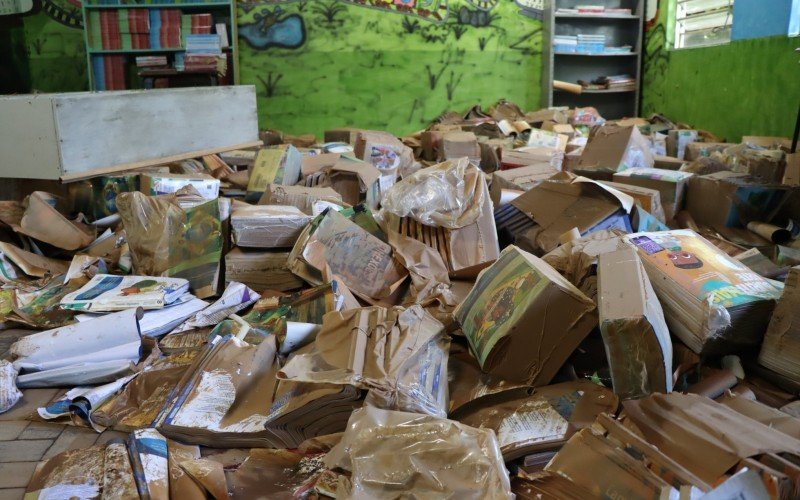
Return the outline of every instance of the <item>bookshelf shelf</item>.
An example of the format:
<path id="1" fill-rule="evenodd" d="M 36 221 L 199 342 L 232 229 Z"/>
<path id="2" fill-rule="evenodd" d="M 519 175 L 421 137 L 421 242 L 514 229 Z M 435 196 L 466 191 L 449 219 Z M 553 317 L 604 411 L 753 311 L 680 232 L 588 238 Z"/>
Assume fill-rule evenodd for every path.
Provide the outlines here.
<path id="1" fill-rule="evenodd" d="M 206 3 L 197 3 L 149 4 L 121 4 L 117 5 L 103 4 L 89 4 L 85 5 L 86 10 L 109 9 L 125 9 L 144 8 L 148 9 L 153 8 L 175 8 L 183 10 L 188 9 L 200 9 L 214 7 L 230 7 L 230 3 L 226 2 L 210 2 Z"/>
<path id="2" fill-rule="evenodd" d="M 634 56 L 638 56 L 639 52 L 613 53 L 604 53 L 598 54 L 584 53 L 562 52 L 555 52 L 552 54 L 559 56 L 565 56 L 588 57 L 619 57 Z"/>
<path id="3" fill-rule="evenodd" d="M 613 19 L 632 20 L 639 19 L 639 16 L 634 15 L 622 14 L 574 14 L 556 13 L 554 18 L 565 19 Z"/>
<path id="4" fill-rule="evenodd" d="M 624 88 L 626 89 L 583 89 L 581 95 L 586 94 L 606 94 L 625 93 L 636 92 L 636 89 Z M 555 89 L 555 92 L 559 93 L 566 92 L 559 89 Z M 572 95 L 577 95 L 576 93 Z"/>
<path id="5" fill-rule="evenodd" d="M 542 85 L 542 106 L 595 107 L 605 119 L 616 119 L 638 115 L 641 74 L 641 49 L 643 41 L 644 13 L 645 0 L 550 0 L 544 15 L 544 31 Z M 579 95 L 556 90 L 553 86 L 553 80 L 575 83 L 579 81 L 592 81 L 600 76 L 630 75 L 636 82 L 635 88 L 585 90 Z M 593 14 L 558 12 L 558 9 L 575 9 L 584 5 L 602 6 L 607 9 L 629 9 L 632 14 L 616 13 L 603 13 Z M 581 52 L 556 51 L 556 40 L 560 44 L 570 44 L 579 34 L 578 47 L 583 43 L 590 45 Z M 619 53 L 601 53 L 603 41 L 606 47 L 632 47 L 631 52 Z M 587 53 L 590 49 L 598 53 Z"/>
<path id="6" fill-rule="evenodd" d="M 113 68 L 114 88 L 137 88 L 148 85 L 136 71 L 135 57 L 151 55 L 156 56 L 165 55 L 169 64 L 174 68 L 177 58 L 181 58 L 186 51 L 185 36 L 188 32 L 183 22 L 192 14 L 211 14 L 211 34 L 216 34 L 216 24 L 225 24 L 228 47 L 221 47 L 222 53 L 227 59 L 227 73 L 220 77 L 223 84 L 236 84 L 239 80 L 238 51 L 238 36 L 236 22 L 236 8 L 233 0 L 225 1 L 216 0 L 204 2 L 167 3 L 163 2 L 120 4 L 91 4 L 84 2 L 82 7 L 85 45 L 90 90 L 104 90 L 105 75 L 109 75 L 109 67 Z M 135 48 L 149 45 L 154 42 L 150 35 L 151 23 L 158 23 L 161 17 L 161 27 L 170 31 L 161 31 L 161 44 L 173 47 Z M 163 23 L 172 21 L 174 15 L 162 13 L 172 9 L 180 11 L 180 17 L 174 30 Z M 140 22 L 141 14 L 134 15 L 134 10 L 145 11 L 145 20 Z M 214 84 L 221 80 L 213 78 L 199 84 Z M 112 44 L 100 43 L 107 36 L 111 36 Z M 175 37 L 176 30 L 179 35 L 181 47 L 174 47 L 178 41 Z M 137 31 L 133 33 L 133 20 L 136 20 Z M 178 71 L 177 74 L 191 74 L 191 71 Z M 210 34 L 202 30 L 193 32 L 197 34 Z M 102 45 L 116 47 L 124 48 L 102 48 Z M 116 16 L 111 11 L 121 11 Z M 98 80 L 96 73 L 104 77 Z M 147 29 L 141 29 L 143 22 Z M 113 20 L 109 25 L 109 15 Z M 159 10 L 162 14 L 153 14 Z"/>
<path id="7" fill-rule="evenodd" d="M 185 48 L 170 48 L 148 49 L 88 49 L 89 52 L 93 54 L 140 54 L 174 52 L 180 52 L 185 51 Z"/>

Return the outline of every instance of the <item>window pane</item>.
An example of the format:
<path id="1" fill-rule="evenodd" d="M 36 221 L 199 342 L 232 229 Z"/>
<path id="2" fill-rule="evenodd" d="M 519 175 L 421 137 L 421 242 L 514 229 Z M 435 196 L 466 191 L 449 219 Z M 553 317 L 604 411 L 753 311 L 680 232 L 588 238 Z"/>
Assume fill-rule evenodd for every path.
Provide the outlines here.
<path id="1" fill-rule="evenodd" d="M 682 43 L 678 46 L 683 48 L 690 47 L 695 47 L 707 45 L 715 45 L 729 42 L 731 30 L 730 26 L 718 28 L 712 28 L 701 30 L 688 32 L 682 35 Z"/>
<path id="2" fill-rule="evenodd" d="M 723 26 L 732 24 L 732 13 L 725 11 L 721 11 L 711 14 L 706 14 L 692 17 L 678 21 L 682 27 L 684 31 L 693 31 Z"/>
<path id="3" fill-rule="evenodd" d="M 680 3 L 680 8 L 678 12 L 679 17 L 681 17 L 681 13 L 688 15 L 695 14 L 700 12 L 726 8 L 733 4 L 733 0 L 687 0 Z"/>

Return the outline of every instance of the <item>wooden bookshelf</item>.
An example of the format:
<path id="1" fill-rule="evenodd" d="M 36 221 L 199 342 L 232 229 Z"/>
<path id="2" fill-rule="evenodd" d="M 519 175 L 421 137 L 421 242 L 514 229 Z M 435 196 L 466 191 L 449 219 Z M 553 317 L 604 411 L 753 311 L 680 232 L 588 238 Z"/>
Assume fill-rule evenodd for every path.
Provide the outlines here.
<path id="1" fill-rule="evenodd" d="M 185 34 L 181 34 L 181 47 L 129 48 L 102 48 L 102 40 L 94 40 L 93 21 L 97 19 L 97 13 L 112 10 L 141 9 L 151 10 L 162 9 L 175 9 L 181 11 L 181 15 L 208 13 L 212 15 L 212 34 L 216 32 L 216 23 L 225 23 L 229 47 L 222 47 L 222 54 L 226 56 L 228 61 L 227 76 L 229 82 L 235 84 L 239 82 L 238 49 L 238 39 L 236 21 L 236 6 L 234 0 L 226 1 L 185 2 L 123 3 L 100 3 L 84 0 L 82 7 L 85 49 L 90 90 L 99 90 L 93 63 L 93 57 L 112 55 L 125 57 L 125 65 L 126 79 L 129 83 L 129 89 L 143 88 L 143 80 L 134 74 L 136 56 L 155 55 L 166 55 L 170 64 L 174 64 L 176 54 L 185 53 Z"/>

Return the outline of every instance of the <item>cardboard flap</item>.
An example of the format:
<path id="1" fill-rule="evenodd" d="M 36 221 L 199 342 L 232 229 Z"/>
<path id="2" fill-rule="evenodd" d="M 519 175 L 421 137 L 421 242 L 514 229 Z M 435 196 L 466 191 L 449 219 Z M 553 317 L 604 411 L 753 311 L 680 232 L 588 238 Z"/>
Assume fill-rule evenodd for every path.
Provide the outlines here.
<path id="1" fill-rule="evenodd" d="M 14 227 L 18 232 L 65 250 L 75 250 L 88 246 L 95 238 L 93 232 L 89 226 L 68 219 L 58 210 L 64 203 L 63 199 L 49 193 L 38 191 L 34 191 L 26 200 L 26 208 L 19 227 Z"/>
<path id="2" fill-rule="evenodd" d="M 599 187 L 616 198 L 622 206 L 626 213 L 630 213 L 634 204 L 634 199 L 630 196 L 604 183 L 583 177 L 579 177 L 572 182 L 579 183 L 587 183 L 595 185 Z"/>
<path id="3" fill-rule="evenodd" d="M 332 174 L 337 172 L 348 173 L 352 173 L 357 175 L 361 184 L 361 190 L 363 191 L 377 181 L 381 174 L 379 169 L 368 163 L 358 160 L 350 158 L 342 157 L 332 166 L 330 170 Z"/>
<path id="4" fill-rule="evenodd" d="M 542 226 L 547 226 L 559 218 L 563 212 L 575 202 L 581 195 L 583 188 L 579 185 L 550 182 L 545 182 L 514 199 L 511 204 Z"/>

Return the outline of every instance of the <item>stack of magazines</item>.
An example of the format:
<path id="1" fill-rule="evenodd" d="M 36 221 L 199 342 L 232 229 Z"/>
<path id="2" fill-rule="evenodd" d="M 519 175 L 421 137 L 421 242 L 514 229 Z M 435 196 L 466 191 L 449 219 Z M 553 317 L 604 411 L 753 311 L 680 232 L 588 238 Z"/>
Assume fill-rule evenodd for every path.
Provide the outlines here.
<path id="1" fill-rule="evenodd" d="M 739 261 L 733 259 L 690 229 L 625 235 L 624 240 L 636 247 L 662 306 L 670 331 L 677 336 L 696 353 L 711 354 L 740 350 L 760 343 L 776 301 L 781 296 L 781 290 L 770 281 L 753 272 Z"/>

